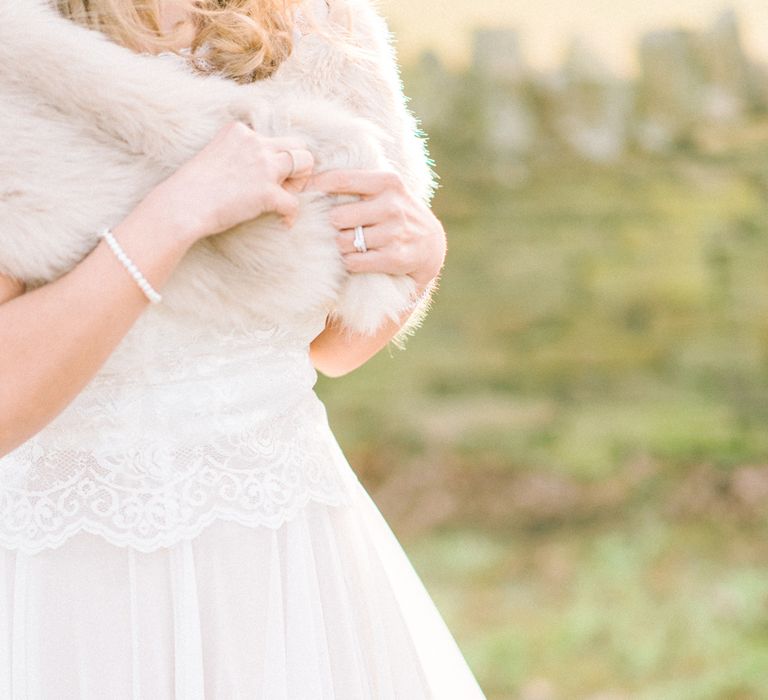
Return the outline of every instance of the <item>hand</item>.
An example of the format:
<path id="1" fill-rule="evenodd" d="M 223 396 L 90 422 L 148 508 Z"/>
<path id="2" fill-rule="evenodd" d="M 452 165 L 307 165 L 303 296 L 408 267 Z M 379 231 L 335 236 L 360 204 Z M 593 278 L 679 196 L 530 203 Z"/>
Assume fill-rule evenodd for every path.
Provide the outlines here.
<path id="1" fill-rule="evenodd" d="M 338 169 L 328 171 L 311 176 L 306 185 L 305 190 L 317 190 L 332 194 L 355 194 L 361 197 L 360 201 L 334 205 L 329 216 L 331 222 L 339 231 L 337 242 L 349 272 L 380 272 L 398 275 L 409 274 L 422 292 L 441 271 L 446 253 L 446 236 L 442 225 L 425 203 L 411 194 L 398 174 L 390 171 Z M 364 226 L 367 253 L 356 252 L 353 244 L 354 228 L 358 225 Z"/>
<path id="2" fill-rule="evenodd" d="M 297 192 L 302 190 L 314 167 L 314 159 L 302 140 L 294 138 L 276 138 L 262 136 L 242 122 L 234 121 L 222 127 L 207 145 L 150 193 L 150 198 L 159 202 L 175 221 L 181 221 L 184 235 L 194 240 L 226 230 L 242 222 L 256 218 L 264 213 L 273 212 L 283 217 L 287 226 L 293 225 L 298 209 Z"/>

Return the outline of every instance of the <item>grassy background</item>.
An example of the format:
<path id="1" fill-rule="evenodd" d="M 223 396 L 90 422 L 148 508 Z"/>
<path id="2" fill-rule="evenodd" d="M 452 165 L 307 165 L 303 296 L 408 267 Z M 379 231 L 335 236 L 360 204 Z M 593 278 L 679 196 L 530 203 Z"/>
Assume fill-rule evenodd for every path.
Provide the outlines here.
<path id="1" fill-rule="evenodd" d="M 547 698 L 739 699 L 768 697 L 768 151 L 762 137 L 702 155 L 680 151 L 672 158 L 632 157 L 608 169 L 567 159 L 538 164 L 525 181 L 507 187 L 487 178 L 485 163 L 468 147 L 434 133 L 430 143 L 443 183 L 433 205 L 449 233 L 449 254 L 434 309 L 405 352 L 385 351 L 346 378 L 320 380 L 318 388 L 343 449 L 409 553 L 490 698 Z"/>

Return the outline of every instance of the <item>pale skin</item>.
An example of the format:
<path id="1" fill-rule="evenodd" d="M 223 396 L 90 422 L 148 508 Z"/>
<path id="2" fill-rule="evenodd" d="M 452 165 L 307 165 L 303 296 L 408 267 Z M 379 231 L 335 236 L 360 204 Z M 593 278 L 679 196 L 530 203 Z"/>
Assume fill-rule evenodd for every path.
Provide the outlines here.
<path id="1" fill-rule="evenodd" d="M 333 206 L 330 220 L 340 230 L 337 241 L 347 268 L 352 272 L 368 271 L 410 275 L 421 292 L 437 277 L 445 260 L 445 230 L 426 204 L 411 195 L 398 176 L 388 172 L 340 170 L 314 174 L 314 159 L 301 140 L 263 137 L 238 121 L 223 126 L 210 143 L 146 196 L 125 219 L 111 227 L 116 239 L 156 290 L 160 290 L 190 247 L 202 238 L 220 233 L 237 224 L 270 212 L 277 213 L 288 227 L 293 224 L 298 208 L 297 192 L 305 189 L 360 195 L 360 201 Z M 54 419 L 85 387 L 150 303 L 105 242 L 101 240 L 84 259 L 59 279 L 31 290 L 11 277 L 0 275 L 0 457 L 14 449 Z M 330 322 L 310 345 L 310 359 L 317 370 L 334 378 L 355 370 L 387 345 L 409 318 L 409 311 L 396 322 L 388 321 L 374 336 L 351 336 Z M 351 231 L 357 223 L 365 226 L 369 251 L 364 254 L 353 252 Z M 292 150 L 296 167 L 291 174 L 292 160 L 286 150 Z"/>

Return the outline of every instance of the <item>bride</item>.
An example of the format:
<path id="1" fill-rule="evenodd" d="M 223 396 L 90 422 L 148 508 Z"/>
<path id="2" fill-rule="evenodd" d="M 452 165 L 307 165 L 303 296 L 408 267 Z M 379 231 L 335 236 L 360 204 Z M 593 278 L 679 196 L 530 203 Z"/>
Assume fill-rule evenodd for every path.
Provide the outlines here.
<path id="1" fill-rule="evenodd" d="M 296 221 L 303 192 L 350 196 L 330 208 L 338 248 L 349 274 L 372 272 L 411 276 L 424 307 L 442 267 L 446 248 L 443 226 L 401 176 L 385 169 L 315 171 L 315 157 L 302 139 L 264 135 L 233 120 L 193 157 L 159 183 L 74 266 L 52 282 L 30 286 L 9 274 L 0 275 L 0 697 L 12 699 L 196 698 L 468 700 L 484 697 L 452 636 L 392 531 L 348 464 L 329 429 L 324 408 L 313 391 L 317 371 L 336 378 L 362 365 L 412 324 L 415 306 L 381 325 L 374 335 L 349 334 L 329 315 L 250 325 L 203 324 L 195 314 L 172 313 L 162 302 L 162 291 L 192 247 L 245 221 L 276 214 L 288 228 Z M 197 0 L 50 0 L 60 13 L 135 51 L 246 82 L 270 77 L 312 33 L 324 34 L 347 10 L 371 12 L 366 0 Z M 15 193 L 0 189 L 0 213 L 5 200 Z"/>

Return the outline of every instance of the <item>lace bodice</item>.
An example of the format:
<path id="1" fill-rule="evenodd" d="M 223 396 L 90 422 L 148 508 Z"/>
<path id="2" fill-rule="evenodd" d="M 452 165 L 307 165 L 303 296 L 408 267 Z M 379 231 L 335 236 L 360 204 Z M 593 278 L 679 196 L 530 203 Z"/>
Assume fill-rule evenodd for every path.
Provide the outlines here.
<path id="1" fill-rule="evenodd" d="M 318 376 L 309 361 L 308 344 L 323 328 L 324 319 L 310 318 L 279 326 L 200 328 L 194 318 L 179 318 L 159 305 L 147 309 L 85 389 L 43 430 L 0 460 L 0 545 L 32 552 L 57 546 L 81 529 L 100 534 L 115 543 L 149 551 L 195 534 L 215 518 L 277 527 L 310 499 L 335 504 L 345 501 L 344 481 L 352 476 L 329 429 L 324 407 L 312 390 Z"/>

